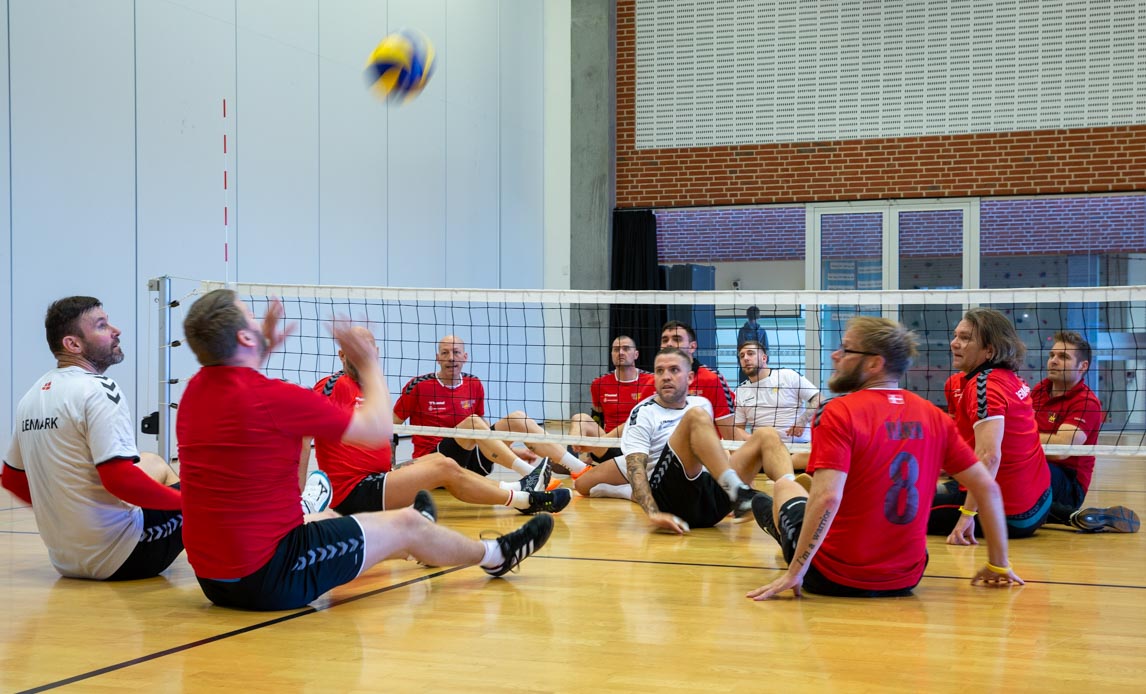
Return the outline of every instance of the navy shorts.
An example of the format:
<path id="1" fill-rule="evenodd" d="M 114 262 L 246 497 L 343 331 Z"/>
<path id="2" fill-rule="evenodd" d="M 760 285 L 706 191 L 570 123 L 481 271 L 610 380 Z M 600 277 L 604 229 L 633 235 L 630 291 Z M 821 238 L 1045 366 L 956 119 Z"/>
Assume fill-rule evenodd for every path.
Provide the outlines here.
<path id="1" fill-rule="evenodd" d="M 437 451 L 457 462 L 460 466 L 483 476 L 488 476 L 493 470 L 495 463 L 484 457 L 476 445 L 472 450 L 467 450 L 451 438 L 444 438 L 438 443 Z"/>
<path id="2" fill-rule="evenodd" d="M 357 577 L 363 567 L 364 557 L 364 533 L 357 520 L 347 516 L 303 524 L 293 529 L 281 540 L 272 557 L 264 566 L 248 576 L 235 580 L 197 579 L 204 593 L 215 605 L 250 610 L 285 610 L 303 607 L 324 593 Z"/>
<path id="3" fill-rule="evenodd" d="M 1051 489 L 1053 502 L 1066 507 L 1070 507 L 1072 511 L 1080 509 L 1084 502 L 1086 492 L 1078 481 L 1076 470 L 1048 461 L 1051 479 Z"/>
<path id="4" fill-rule="evenodd" d="M 612 459 L 624 457 L 620 448 L 613 447 L 608 449 L 604 454 L 599 456 L 591 451 L 590 455 L 591 459 L 596 463 L 600 464 Z"/>
<path id="5" fill-rule="evenodd" d="M 943 484 L 943 490 L 935 494 L 930 512 L 927 532 L 931 535 L 949 535 L 959 520 L 961 514 L 959 508 L 965 502 L 967 491 L 960 489 L 958 481 L 950 480 Z M 1046 522 L 1051 508 L 1052 488 L 1048 487 L 1030 509 L 1020 513 L 1006 516 L 1007 533 L 1010 539 L 1019 539 L 1031 536 Z M 975 537 L 983 537 L 981 523 L 975 523 Z"/>
<path id="6" fill-rule="evenodd" d="M 826 577 L 816 568 L 814 561 L 805 574 L 802 587 L 809 592 L 821 595 L 839 597 L 900 597 L 912 594 L 914 586 L 890 590 L 874 590 L 857 588 L 840 584 Z M 778 530 L 780 535 L 782 552 L 786 563 L 791 564 L 802 528 L 807 504 L 807 497 L 797 497 L 788 500 L 780 509 L 778 516 Z"/>
<path id="7" fill-rule="evenodd" d="M 131 580 L 155 577 L 167 569 L 184 549 L 182 534 L 183 517 L 181 510 L 165 510 L 143 509 L 143 529 L 139 540 L 133 551 L 120 567 L 106 580 L 113 581 Z M 176 483 L 172 488 L 178 489 L 180 484 Z"/>
<path id="8" fill-rule="evenodd" d="M 727 494 L 706 470 L 693 479 L 688 478 L 682 464 L 667 444 L 648 478 L 653 498 L 660 510 L 678 516 L 694 528 L 713 527 L 731 512 L 732 504 Z"/>
<path id="9" fill-rule="evenodd" d="M 366 477 L 358 483 L 338 505 L 332 508 L 338 513 L 345 516 L 357 513 L 383 511 L 384 507 L 384 496 L 386 473 L 376 473 Z"/>

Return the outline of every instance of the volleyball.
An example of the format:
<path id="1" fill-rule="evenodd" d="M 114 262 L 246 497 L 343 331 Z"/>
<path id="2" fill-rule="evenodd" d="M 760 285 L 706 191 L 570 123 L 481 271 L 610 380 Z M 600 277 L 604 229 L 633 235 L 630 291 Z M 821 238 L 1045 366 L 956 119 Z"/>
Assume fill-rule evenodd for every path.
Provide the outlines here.
<path id="1" fill-rule="evenodd" d="M 427 84 L 434 70 L 434 49 L 427 37 L 419 32 L 410 30 L 402 30 L 384 37 L 370 55 L 365 72 L 366 83 L 378 96 L 392 103 L 403 103 L 417 96 Z"/>

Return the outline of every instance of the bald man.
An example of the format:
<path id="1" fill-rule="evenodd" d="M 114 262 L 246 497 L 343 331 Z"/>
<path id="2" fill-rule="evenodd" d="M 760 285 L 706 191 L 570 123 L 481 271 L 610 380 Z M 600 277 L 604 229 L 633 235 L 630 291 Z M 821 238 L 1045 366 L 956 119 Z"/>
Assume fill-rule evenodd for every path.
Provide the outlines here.
<path id="1" fill-rule="evenodd" d="M 405 386 L 393 409 L 395 424 L 402 424 L 408 420 L 414 426 L 446 427 L 487 431 L 491 428 L 484 419 L 484 389 L 479 378 L 462 370 L 469 357 L 462 339 L 454 335 L 446 335 L 438 344 L 436 359 L 438 371 L 412 378 Z M 549 460 L 545 457 L 535 466 L 519 458 L 503 441 L 488 439 L 465 439 L 415 435 L 413 439 L 415 460 L 436 452 L 454 460 L 458 465 L 484 476 L 490 474 L 495 464 L 511 469 L 519 475 L 527 475 L 538 469 L 544 482 L 537 488 L 544 489 L 550 479 Z M 561 457 L 561 448 L 554 446 L 557 459 Z"/>

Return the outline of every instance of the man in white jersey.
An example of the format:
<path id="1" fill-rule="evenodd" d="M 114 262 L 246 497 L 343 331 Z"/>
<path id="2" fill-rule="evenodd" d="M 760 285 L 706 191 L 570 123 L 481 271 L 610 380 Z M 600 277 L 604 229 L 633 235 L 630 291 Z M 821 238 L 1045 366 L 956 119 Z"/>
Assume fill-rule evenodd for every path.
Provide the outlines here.
<path id="1" fill-rule="evenodd" d="M 104 372 L 125 358 L 119 344 L 120 331 L 111 324 L 98 298 L 75 296 L 55 301 L 45 316 L 46 337 L 58 366 L 40 378 L 19 402 L 14 436 L 3 467 L 2 486 L 32 506 L 40 533 L 54 567 L 62 576 L 106 580 L 123 580 L 152 577 L 166 569 L 183 549 L 181 502 L 177 476 L 161 458 L 152 454 L 140 454 L 135 443 L 133 421 L 124 393 Z"/>
<path id="2" fill-rule="evenodd" d="M 747 379 L 739 385 L 735 393 L 735 424 L 738 439 L 746 439 L 749 428 L 771 427 L 776 429 L 784 442 L 807 443 L 810 439 L 807 426 L 820 403 L 819 389 L 802 375 L 792 369 L 768 367 L 768 350 L 759 342 L 751 340 L 739 345 L 738 356 L 741 368 Z"/>
<path id="3" fill-rule="evenodd" d="M 601 482 L 613 485 L 631 484 L 631 499 L 642 506 L 655 529 L 681 534 L 693 527 L 712 527 L 731 511 L 740 516 L 751 510 L 751 500 L 758 493 L 745 482 L 753 480 L 766 455 L 776 450 L 786 453 L 775 430 L 761 428 L 731 456 L 724 450 L 713 424 L 711 403 L 704 397 L 687 395 L 693 377 L 691 356 L 676 347 L 665 347 L 659 352 L 654 363 L 655 395 L 642 401 L 632 411 L 620 442 L 625 460 L 615 459 L 598 466 L 597 470 L 613 468 L 615 477 Z"/>

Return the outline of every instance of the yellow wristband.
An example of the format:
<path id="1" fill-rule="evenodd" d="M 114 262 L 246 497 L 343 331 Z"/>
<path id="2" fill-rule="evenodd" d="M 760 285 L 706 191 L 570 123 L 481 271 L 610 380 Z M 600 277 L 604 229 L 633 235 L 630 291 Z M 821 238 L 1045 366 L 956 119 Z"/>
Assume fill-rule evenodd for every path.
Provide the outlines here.
<path id="1" fill-rule="evenodd" d="M 999 567 L 992 564 L 988 562 L 986 566 L 988 570 L 996 574 L 1003 575 L 1007 575 L 1011 572 L 1011 568 L 1009 565 L 1005 567 Z"/>
<path id="2" fill-rule="evenodd" d="M 977 515 L 977 511 L 973 511 L 961 506 L 958 511 L 964 516 L 973 517 Z"/>

